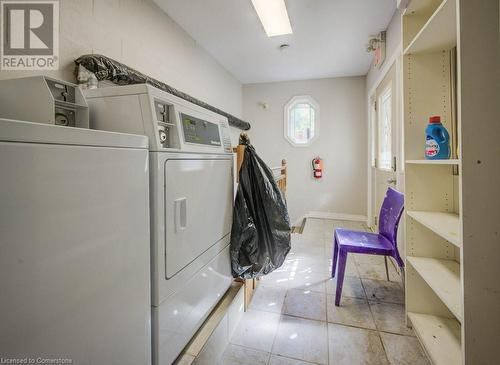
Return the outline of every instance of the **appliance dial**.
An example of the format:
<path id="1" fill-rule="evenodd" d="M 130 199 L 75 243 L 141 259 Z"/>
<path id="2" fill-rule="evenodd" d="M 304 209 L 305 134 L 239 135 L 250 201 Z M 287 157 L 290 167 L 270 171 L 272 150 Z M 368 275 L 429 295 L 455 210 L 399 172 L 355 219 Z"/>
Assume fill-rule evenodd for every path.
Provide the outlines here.
<path id="1" fill-rule="evenodd" d="M 167 133 L 166 135 L 165 131 L 161 130 L 159 132 L 160 143 L 162 143 L 162 144 L 166 142 L 167 138 Z"/>
<path id="2" fill-rule="evenodd" d="M 64 126 L 68 126 L 69 124 L 67 116 L 61 113 L 56 113 L 55 116 L 55 124 L 57 125 Z"/>

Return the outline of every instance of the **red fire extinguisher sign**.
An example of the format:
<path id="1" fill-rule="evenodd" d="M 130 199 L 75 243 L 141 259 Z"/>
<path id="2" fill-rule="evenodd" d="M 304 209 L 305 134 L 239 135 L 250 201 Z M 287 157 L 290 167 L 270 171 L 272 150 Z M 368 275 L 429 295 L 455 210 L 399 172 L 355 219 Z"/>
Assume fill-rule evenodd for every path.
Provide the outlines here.
<path id="1" fill-rule="evenodd" d="M 323 174 L 323 163 L 322 159 L 318 156 L 312 160 L 313 173 L 313 177 L 316 179 L 321 179 Z"/>

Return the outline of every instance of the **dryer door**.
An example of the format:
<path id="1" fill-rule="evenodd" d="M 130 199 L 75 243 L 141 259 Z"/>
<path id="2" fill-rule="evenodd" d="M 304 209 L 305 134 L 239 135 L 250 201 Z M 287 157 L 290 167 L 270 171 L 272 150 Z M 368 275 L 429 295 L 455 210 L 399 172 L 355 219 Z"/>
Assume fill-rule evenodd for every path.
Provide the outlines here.
<path id="1" fill-rule="evenodd" d="M 222 156 L 218 158 L 175 158 L 167 159 L 165 163 L 165 263 L 165 273 L 166 279 L 170 279 L 223 238 L 230 233 L 232 216 L 232 160 L 230 156 Z"/>

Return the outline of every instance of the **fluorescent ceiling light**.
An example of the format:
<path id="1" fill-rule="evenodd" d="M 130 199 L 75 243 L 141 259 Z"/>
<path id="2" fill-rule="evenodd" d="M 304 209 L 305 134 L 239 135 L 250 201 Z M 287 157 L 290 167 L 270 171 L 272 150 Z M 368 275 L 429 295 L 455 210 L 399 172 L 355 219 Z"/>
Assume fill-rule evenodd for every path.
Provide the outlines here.
<path id="1" fill-rule="evenodd" d="M 276 36 L 280 35 L 291 34 L 292 30 L 286 7 L 284 0 L 252 0 L 253 5 L 258 15 L 268 37 Z"/>

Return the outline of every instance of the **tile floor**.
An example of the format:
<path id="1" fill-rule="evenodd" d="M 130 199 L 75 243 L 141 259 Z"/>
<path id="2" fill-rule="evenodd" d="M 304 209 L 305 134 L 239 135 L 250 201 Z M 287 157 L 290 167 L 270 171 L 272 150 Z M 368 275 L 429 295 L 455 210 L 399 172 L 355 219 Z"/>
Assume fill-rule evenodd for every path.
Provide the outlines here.
<path id="1" fill-rule="evenodd" d="M 292 234 L 292 249 L 282 267 L 261 280 L 252 300 L 249 311 L 244 314 L 223 356 L 221 365 L 305 365 L 309 364 L 352 365 L 425 365 L 429 364 L 412 330 L 405 326 L 404 295 L 396 270 L 389 264 L 391 282 L 387 282 L 383 257 L 364 255 L 349 255 L 340 308 L 334 305 L 335 279 L 330 279 L 333 229 L 337 227 L 356 229 L 366 229 L 361 223 L 314 219 L 308 219 L 303 234 Z"/>

